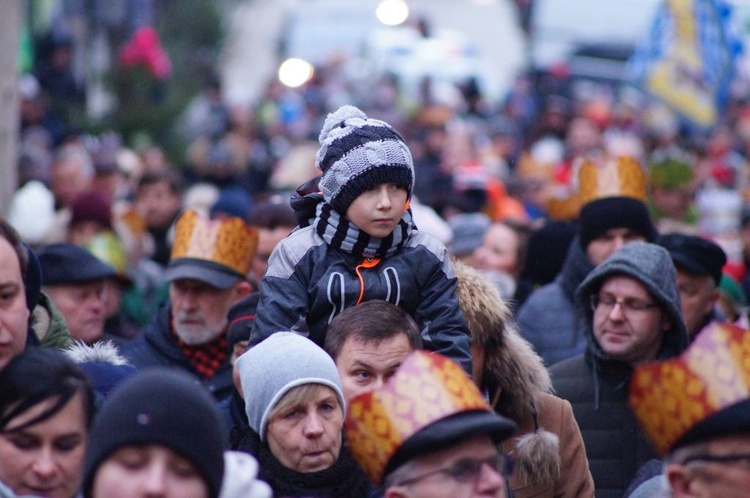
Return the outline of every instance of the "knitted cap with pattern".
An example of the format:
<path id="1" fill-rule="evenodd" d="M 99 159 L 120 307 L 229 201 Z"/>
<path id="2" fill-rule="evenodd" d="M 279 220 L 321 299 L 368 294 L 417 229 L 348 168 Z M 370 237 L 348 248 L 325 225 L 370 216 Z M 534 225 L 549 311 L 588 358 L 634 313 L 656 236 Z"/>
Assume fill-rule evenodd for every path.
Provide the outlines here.
<path id="1" fill-rule="evenodd" d="M 320 148 L 316 157 L 316 164 L 323 172 L 319 185 L 325 201 L 344 216 L 348 207 L 361 193 L 371 188 L 384 183 L 394 183 L 406 189 L 410 199 L 414 181 L 414 170 L 412 156 L 402 137 L 389 125 L 382 121 L 369 118 L 359 109 L 348 104 L 328 115 L 319 136 Z"/>

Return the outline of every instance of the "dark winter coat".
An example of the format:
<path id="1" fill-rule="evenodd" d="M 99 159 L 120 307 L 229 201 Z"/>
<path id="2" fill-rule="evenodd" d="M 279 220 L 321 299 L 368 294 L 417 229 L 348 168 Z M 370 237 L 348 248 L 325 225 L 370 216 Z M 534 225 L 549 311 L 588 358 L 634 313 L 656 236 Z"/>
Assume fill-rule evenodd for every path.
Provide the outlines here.
<path id="1" fill-rule="evenodd" d="M 235 389 L 229 397 L 221 401 L 217 407 L 224 426 L 223 428 L 227 436 L 228 445 L 230 450 L 237 450 L 242 433 L 249 425 L 245 409 L 245 405 L 244 400 Z"/>
<path id="2" fill-rule="evenodd" d="M 557 395 L 569 401 L 582 434 L 591 472 L 595 482 L 597 498 L 620 498 L 636 472 L 646 461 L 656 457 L 655 451 L 640 429 L 628 404 L 628 387 L 633 368 L 631 364 L 612 359 L 597 343 L 593 334 L 593 311 L 589 305 L 591 295 L 597 294 L 605 279 L 616 274 L 624 274 L 640 281 L 673 322 L 671 329 L 665 331 L 657 359 L 665 359 L 679 355 L 687 346 L 688 338 L 682 316 L 674 266 L 667 251 L 657 245 L 641 242 L 631 242 L 616 252 L 589 274 L 576 293 L 576 301 L 586 320 L 584 329 L 588 342 L 585 353 L 554 365 L 550 370 Z"/>
<path id="3" fill-rule="evenodd" d="M 538 289 L 531 294 L 516 314 L 517 324 L 522 335 L 534 348 L 548 366 L 581 353 L 586 347 L 586 338 L 582 332 L 583 328 L 582 316 L 577 312 L 575 304 L 575 290 L 594 267 L 576 237 L 570 244 L 563 268 L 554 281 Z"/>
<path id="4" fill-rule="evenodd" d="M 399 306 L 411 314 L 420 326 L 426 346 L 460 363 L 467 371 L 471 371 L 470 337 L 455 291 L 457 284 L 452 264 L 443 245 L 428 234 L 414 230 L 402 249 L 368 268 L 364 266 L 373 261 L 358 260 L 350 254 L 330 247 L 316 232 L 312 225 L 297 230 L 277 245 L 270 258 L 268 269 L 261 283 L 260 300 L 249 342 L 251 347 L 277 331 L 290 330 L 308 334 L 309 338 L 322 347 L 327 326 L 342 311 L 360 302 L 375 299 L 383 299 Z"/>
<path id="5" fill-rule="evenodd" d="M 235 390 L 232 378 L 232 368 L 228 359 L 223 362 L 211 378 L 203 379 L 183 353 L 174 336 L 170 333 L 171 323 L 171 305 L 167 303 L 160 308 L 151 324 L 147 326 L 142 335 L 122 346 L 122 353 L 132 365 L 139 369 L 154 367 L 168 367 L 180 369 L 192 375 L 207 387 L 217 401 L 226 398 Z"/>

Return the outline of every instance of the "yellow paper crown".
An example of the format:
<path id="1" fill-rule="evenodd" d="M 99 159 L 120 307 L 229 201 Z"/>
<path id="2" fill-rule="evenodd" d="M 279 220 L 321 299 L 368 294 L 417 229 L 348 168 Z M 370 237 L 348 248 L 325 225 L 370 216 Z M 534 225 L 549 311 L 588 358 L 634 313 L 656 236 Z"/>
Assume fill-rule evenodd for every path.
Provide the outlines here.
<path id="1" fill-rule="evenodd" d="M 629 197 L 646 202 L 646 177 L 643 169 L 634 158 L 626 156 L 607 158 L 599 163 L 588 159 L 582 162 L 579 171 L 579 191 L 580 205 L 582 206 L 591 201 L 608 197 Z"/>
<path id="2" fill-rule="evenodd" d="M 176 224 L 174 240 L 170 260 L 175 260 L 179 258 L 190 258 L 204 260 L 223 265 L 243 276 L 247 274 L 258 245 L 258 232 L 256 228 L 248 226 L 242 219 L 235 217 L 213 220 L 202 216 L 192 210 L 187 210 L 181 215 Z"/>
<path id="3" fill-rule="evenodd" d="M 416 351 L 408 356 L 391 379 L 379 389 L 355 397 L 350 404 L 346 421 L 347 438 L 353 455 L 370 479 L 379 485 L 388 462 L 400 446 L 410 437 L 425 427 L 448 416 L 471 410 L 491 410 L 476 386 L 457 363 L 438 354 Z"/>
<path id="4" fill-rule="evenodd" d="M 727 407 L 750 397 L 750 332 L 732 325 L 714 323 L 702 331 L 691 345 L 680 357 L 662 362 L 643 365 L 636 368 L 630 386 L 630 402 L 637 419 L 659 453 L 665 454 L 694 426 Z"/>

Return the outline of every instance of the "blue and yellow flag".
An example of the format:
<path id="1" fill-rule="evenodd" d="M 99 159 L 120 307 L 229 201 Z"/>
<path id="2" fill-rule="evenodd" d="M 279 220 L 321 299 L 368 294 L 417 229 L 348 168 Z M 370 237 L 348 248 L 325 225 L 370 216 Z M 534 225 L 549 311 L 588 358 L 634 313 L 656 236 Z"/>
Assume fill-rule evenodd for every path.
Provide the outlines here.
<path id="1" fill-rule="evenodd" d="M 635 52 L 630 61 L 630 68 L 634 73 L 636 80 L 645 91 L 666 104 L 692 123 L 702 128 L 709 128 L 717 122 L 732 78 L 736 55 L 741 51 L 741 42 L 733 35 L 730 7 L 722 0 L 666 0 L 658 10 L 649 34 Z"/>

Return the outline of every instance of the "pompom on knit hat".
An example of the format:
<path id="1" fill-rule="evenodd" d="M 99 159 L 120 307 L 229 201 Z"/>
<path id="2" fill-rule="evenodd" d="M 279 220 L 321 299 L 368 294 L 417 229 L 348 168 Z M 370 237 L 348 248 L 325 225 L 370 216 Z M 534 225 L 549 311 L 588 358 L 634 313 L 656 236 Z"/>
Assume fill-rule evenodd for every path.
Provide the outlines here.
<path id="1" fill-rule="evenodd" d="M 332 359 L 325 351 L 310 340 L 294 332 L 277 332 L 250 349 L 240 357 L 235 364 L 239 372 L 249 425 L 259 435 L 261 440 L 265 441 L 270 412 L 286 394 L 296 387 L 311 384 L 320 384 L 330 388 L 335 392 L 344 413 L 346 404 L 338 371 Z"/>
<path id="2" fill-rule="evenodd" d="M 344 216 L 348 207 L 361 193 L 371 188 L 384 183 L 393 183 L 406 189 L 410 199 L 414 182 L 414 169 L 412 156 L 402 137 L 389 125 L 382 121 L 368 118 L 364 112 L 352 105 L 345 105 L 328 115 L 319 136 L 320 147 L 316 157 L 316 166 L 323 171 L 319 184 L 325 201 Z"/>
<path id="3" fill-rule="evenodd" d="M 84 468 L 83 492 L 85 497 L 90 497 L 96 472 L 103 462 L 119 449 L 133 445 L 156 445 L 168 448 L 188 459 L 195 467 L 207 485 L 210 497 L 215 498 L 219 496 L 224 470 L 224 438 L 219 417 L 210 394 L 188 375 L 174 370 L 151 369 L 139 373 L 122 382 L 106 399 L 96 417 L 91 433 Z"/>

